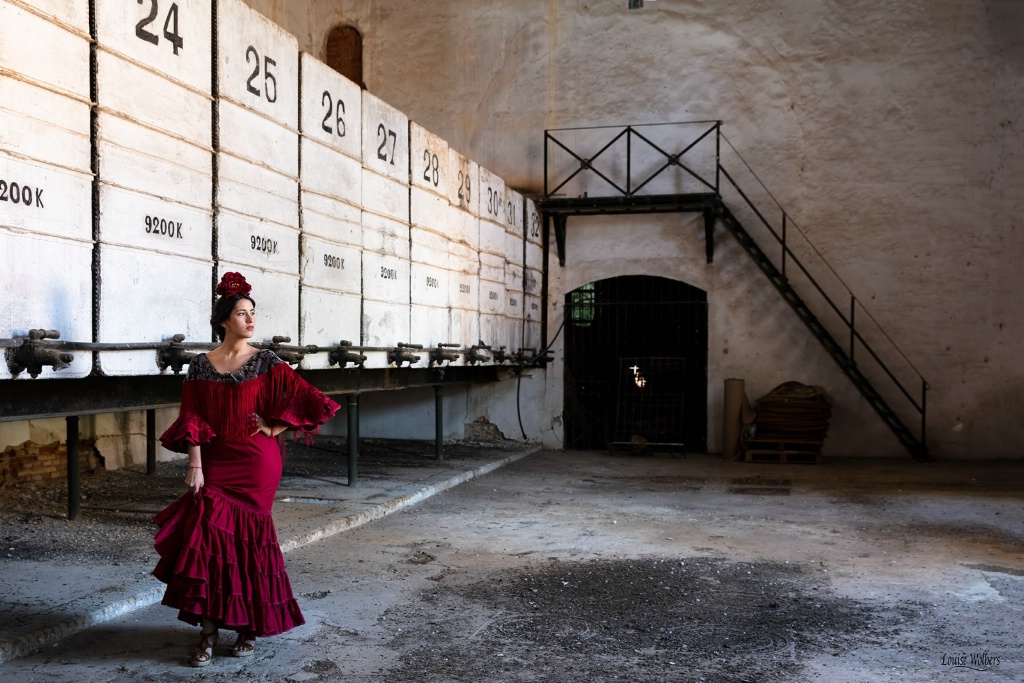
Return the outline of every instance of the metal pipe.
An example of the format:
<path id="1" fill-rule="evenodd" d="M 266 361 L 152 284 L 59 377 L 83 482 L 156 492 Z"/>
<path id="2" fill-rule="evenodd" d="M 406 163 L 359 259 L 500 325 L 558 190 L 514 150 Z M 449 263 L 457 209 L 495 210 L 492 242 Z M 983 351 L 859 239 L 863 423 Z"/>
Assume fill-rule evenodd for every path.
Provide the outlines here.
<path id="1" fill-rule="evenodd" d="M 157 442 L 156 432 L 155 409 L 146 409 L 147 467 L 147 475 L 154 475 L 156 472 L 156 440 Z"/>
<path id="2" fill-rule="evenodd" d="M 79 416 L 66 416 L 67 464 L 68 494 L 68 519 L 73 521 L 79 517 L 81 502 L 80 457 L 79 422 Z"/>
<path id="3" fill-rule="evenodd" d="M 348 486 L 354 486 L 358 481 L 357 465 L 358 451 L 358 393 L 349 393 L 347 401 L 347 415 L 348 425 L 347 432 L 348 480 Z"/>
<path id="4" fill-rule="evenodd" d="M 434 385 L 435 405 L 435 460 L 439 461 L 443 460 L 443 386 L 439 384 Z"/>

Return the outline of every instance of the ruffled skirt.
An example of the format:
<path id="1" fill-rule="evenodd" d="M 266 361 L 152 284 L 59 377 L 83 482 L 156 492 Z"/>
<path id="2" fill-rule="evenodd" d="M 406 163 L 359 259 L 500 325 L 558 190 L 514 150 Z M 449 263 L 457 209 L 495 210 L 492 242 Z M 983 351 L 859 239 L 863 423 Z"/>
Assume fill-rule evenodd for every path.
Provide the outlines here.
<path id="1" fill-rule="evenodd" d="M 206 484 L 198 496 L 188 492 L 156 516 L 153 521 L 160 526 L 154 542 L 160 560 L 152 574 L 168 585 L 161 603 L 178 609 L 180 621 L 199 626 L 205 617 L 217 622 L 221 628 L 254 633 L 258 637 L 276 635 L 303 624 L 304 619 L 291 588 L 270 510 L 273 493 L 280 478 L 280 455 L 269 452 L 274 440 L 257 438 L 250 446 L 257 453 L 235 448 L 232 453 L 220 453 L 204 447 L 203 455 Z M 243 490 L 236 492 L 215 483 L 241 484 L 240 478 L 248 480 Z M 220 476 L 241 470 L 247 475 L 241 478 Z M 243 454 L 248 461 L 243 468 L 237 458 Z"/>

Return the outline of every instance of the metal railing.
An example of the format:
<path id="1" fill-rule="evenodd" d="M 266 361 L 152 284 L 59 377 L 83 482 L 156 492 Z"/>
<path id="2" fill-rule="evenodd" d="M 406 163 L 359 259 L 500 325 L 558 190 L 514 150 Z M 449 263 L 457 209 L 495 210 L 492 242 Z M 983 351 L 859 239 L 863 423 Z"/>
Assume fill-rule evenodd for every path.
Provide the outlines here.
<path id="1" fill-rule="evenodd" d="M 545 194 L 546 198 L 614 196 L 632 198 L 660 195 L 712 193 L 737 219 L 774 264 L 782 278 L 814 313 L 834 340 L 846 339 L 840 347 L 848 360 L 876 389 L 887 387 L 888 398 L 900 398 L 901 413 L 919 418 L 919 444 L 926 444 L 928 382 L 845 281 L 782 206 L 724 133 L 720 120 L 643 125 L 545 130 Z"/>

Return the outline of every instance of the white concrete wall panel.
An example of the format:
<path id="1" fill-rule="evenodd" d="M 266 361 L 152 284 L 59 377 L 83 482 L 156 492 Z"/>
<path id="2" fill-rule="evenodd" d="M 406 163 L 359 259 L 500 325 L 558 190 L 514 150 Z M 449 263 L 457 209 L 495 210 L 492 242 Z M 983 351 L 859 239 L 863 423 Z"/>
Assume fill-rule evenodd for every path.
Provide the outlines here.
<path id="1" fill-rule="evenodd" d="M 479 221 L 480 237 L 479 249 L 481 253 L 488 253 L 500 257 L 504 260 L 507 247 L 507 239 L 505 230 L 500 224 L 487 220 Z"/>
<path id="2" fill-rule="evenodd" d="M 482 280 L 486 280 L 500 284 L 503 289 L 505 286 L 505 261 L 502 256 L 493 254 L 488 252 L 480 252 L 480 276 Z"/>
<path id="3" fill-rule="evenodd" d="M 463 244 L 475 252 L 479 251 L 480 237 L 480 219 L 475 214 L 450 206 L 448 224 L 448 233 L 451 241 Z"/>
<path id="4" fill-rule="evenodd" d="M 217 270 L 217 280 L 220 280 L 225 272 L 240 272 L 252 287 L 252 295 L 256 302 L 256 328 L 253 341 L 270 342 L 274 336 L 286 336 L 291 338 L 291 344 L 297 344 L 299 337 L 299 283 L 295 276 L 260 270 L 248 264 L 225 261 L 219 262 Z M 206 300 L 203 310 L 209 311 L 209 287 L 207 287 Z"/>
<path id="5" fill-rule="evenodd" d="M 108 343 L 135 341 L 166 341 L 179 332 L 191 341 L 207 341 L 210 335 L 209 318 L 212 263 L 136 249 L 109 245 L 100 245 L 100 304 L 97 312 L 98 328 L 98 341 Z M 106 375 L 121 376 L 159 374 L 156 350 L 139 351 L 99 351 L 99 366 Z"/>
<path id="6" fill-rule="evenodd" d="M 362 92 L 360 87 L 306 52 L 301 54 L 301 96 L 300 129 L 302 136 L 327 146 L 359 162 L 362 158 Z"/>
<path id="7" fill-rule="evenodd" d="M 199 146 L 209 152 L 212 148 L 212 111 L 209 91 L 197 92 L 154 72 L 100 49 L 97 56 L 98 104 L 103 112 L 114 112 Z"/>
<path id="8" fill-rule="evenodd" d="M 80 33 L 84 36 L 88 34 L 89 28 L 89 5 L 88 0 L 18 0 L 18 4 L 27 7 L 53 21 L 65 25 L 70 29 Z"/>
<path id="9" fill-rule="evenodd" d="M 97 42 L 103 49 L 112 51 L 161 73 L 202 93 L 211 93 L 212 65 L 211 3 L 206 0 L 191 0 L 127 2 L 120 0 L 95 0 Z M 104 100 L 106 95 L 101 87 L 100 96 Z M 135 93 L 135 100 L 146 99 Z M 123 95 L 132 96 L 131 91 Z"/>
<path id="10" fill-rule="evenodd" d="M 540 213 L 533 199 L 525 198 L 524 227 L 527 242 L 542 248 L 543 243 L 541 230 L 542 226 Z"/>
<path id="11" fill-rule="evenodd" d="M 450 282 L 466 283 L 457 287 L 453 286 L 449 288 L 450 292 L 449 300 L 451 305 L 458 305 L 471 310 L 479 310 L 478 284 L 480 266 L 478 257 L 468 258 L 462 255 L 451 253 L 449 257 Z"/>
<path id="12" fill-rule="evenodd" d="M 479 217 L 479 165 L 471 159 L 449 147 L 449 201 L 451 205 Z"/>
<path id="13" fill-rule="evenodd" d="M 219 150 L 223 153 L 227 153 L 294 179 L 298 179 L 298 136 L 297 132 L 244 107 L 222 99 L 218 104 L 219 108 L 218 130 L 219 134 Z"/>
<path id="14" fill-rule="evenodd" d="M 88 102 L 90 97 L 89 56 L 89 42 L 88 27 L 73 27 L 69 25 L 60 25 L 48 18 L 7 2 L 0 2 L 0 70 L 82 101 Z M 41 58 L 40 46 L 45 46 L 45 58 Z"/>
<path id="15" fill-rule="evenodd" d="M 168 253 L 204 260 L 212 260 L 212 211 L 208 208 L 204 210 L 173 202 L 165 201 L 149 195 L 109 185 L 101 185 L 99 194 L 101 237 L 102 242 Z"/>
<path id="16" fill-rule="evenodd" d="M 540 297 L 527 294 L 524 297 L 524 316 L 525 320 L 524 331 L 524 339 L 523 346 L 540 351 L 543 345 L 544 341 L 540 336 L 541 331 L 542 301 Z"/>
<path id="17" fill-rule="evenodd" d="M 212 192 L 210 152 L 112 114 L 100 112 L 98 116 L 97 149 L 100 159 L 101 182 L 142 192 L 174 202 L 204 209 L 212 207 Z"/>
<path id="18" fill-rule="evenodd" d="M 410 255 L 409 234 L 408 224 L 376 215 L 363 212 L 363 223 L 362 244 L 364 253 L 375 253 L 386 256 L 394 256 L 408 261 Z"/>
<path id="19" fill-rule="evenodd" d="M 526 287 L 526 291 L 533 294 L 539 295 L 542 283 L 543 263 L 543 250 L 541 246 L 529 240 L 526 245 L 525 254 L 525 266 L 527 270 Z"/>
<path id="20" fill-rule="evenodd" d="M 480 293 L 480 314 L 500 315 L 504 316 L 506 308 L 505 300 L 506 296 L 506 289 L 504 283 L 486 279 L 481 277 L 479 281 Z"/>
<path id="21" fill-rule="evenodd" d="M 449 269 L 455 272 L 465 273 L 478 276 L 480 272 L 480 259 L 479 252 L 459 242 L 449 241 Z"/>
<path id="22" fill-rule="evenodd" d="M 85 173 L 91 173 L 90 110 L 88 103 L 5 75 L 0 74 L 0 149 L 14 155 Z"/>
<path id="23" fill-rule="evenodd" d="M 524 221 L 524 200 L 522 194 L 506 186 L 504 198 L 504 222 L 506 231 L 521 238 L 525 238 Z"/>
<path id="24" fill-rule="evenodd" d="M 305 285 L 339 293 L 355 294 L 357 301 L 361 293 L 361 252 L 356 246 L 338 244 L 315 236 L 303 234 L 302 239 L 302 256 L 301 281 Z"/>
<path id="25" fill-rule="evenodd" d="M 447 307 L 449 303 L 449 270 L 413 261 L 411 265 L 411 281 L 410 300 L 413 305 L 422 305 L 438 307 Z"/>
<path id="26" fill-rule="evenodd" d="M 370 347 L 391 348 L 402 342 L 411 343 L 410 338 L 410 310 L 408 305 L 363 299 L 362 306 L 362 345 Z M 364 351 L 367 358 L 365 366 L 369 368 L 379 368 L 388 366 L 386 351 Z M 413 351 L 417 355 L 421 355 L 421 351 Z"/>
<path id="27" fill-rule="evenodd" d="M 361 208 L 362 194 L 362 178 L 363 170 L 359 160 L 341 153 L 308 137 L 303 137 L 300 144 L 302 156 L 300 178 L 303 192 L 312 192 L 344 202 L 355 208 L 357 212 Z"/>
<path id="28" fill-rule="evenodd" d="M 447 203 L 450 191 L 449 171 L 450 173 L 449 148 L 447 141 L 411 120 L 410 125 L 410 183 L 415 188 L 421 188 L 439 196 Z"/>
<path id="29" fill-rule="evenodd" d="M 368 169 L 364 166 L 362 172 L 362 199 L 361 204 L 364 212 L 369 212 L 407 223 L 409 219 L 409 187 L 407 182 L 402 182 Z"/>
<path id="30" fill-rule="evenodd" d="M 406 258 L 363 251 L 363 296 L 365 300 L 371 300 L 384 303 L 400 304 L 407 309 L 410 302 L 410 262 Z M 395 341 L 410 341 L 405 338 Z"/>
<path id="31" fill-rule="evenodd" d="M 218 258 L 241 264 L 250 269 L 254 268 L 297 277 L 299 270 L 299 232 L 270 222 L 261 222 L 229 212 L 221 212 L 218 219 L 217 252 Z"/>
<path id="32" fill-rule="evenodd" d="M 301 316 L 301 333 L 299 341 L 300 345 L 315 344 L 321 346 L 334 346 L 344 339 L 355 345 L 359 345 L 361 301 L 358 293 L 343 293 L 315 288 L 304 284 L 300 286 L 302 307 Z M 327 352 L 307 355 L 302 362 L 302 367 L 308 369 L 321 369 L 330 368 Z"/>
<path id="33" fill-rule="evenodd" d="M 505 278 L 506 296 L 506 305 L 505 314 L 509 317 L 515 320 L 522 320 L 524 315 L 523 304 L 523 296 L 524 288 L 523 284 L 524 274 L 521 266 L 510 264 L 506 262 Z"/>
<path id="34" fill-rule="evenodd" d="M 303 190 L 301 193 L 302 229 L 304 233 L 323 237 L 335 242 L 360 247 L 362 243 L 362 212 L 358 206 Z"/>
<path id="35" fill-rule="evenodd" d="M 429 363 L 429 348 L 436 348 L 437 344 L 455 343 L 450 341 L 449 322 L 449 311 L 447 307 L 426 306 L 413 304 L 411 308 L 411 343 L 421 344 L 425 347 L 422 352 L 416 354 L 421 356 L 420 361 L 414 364 L 413 367 L 427 367 Z"/>
<path id="36" fill-rule="evenodd" d="M 219 0 L 217 7 L 218 83 L 218 96 L 259 113 L 293 131 L 298 131 L 299 80 L 298 75 L 299 52 L 296 38 L 268 19 L 239 0 Z M 274 140 L 253 140 L 252 145 L 274 145 Z"/>
<path id="37" fill-rule="evenodd" d="M 522 234 L 517 234 L 510 232 L 506 232 L 505 248 L 504 253 L 508 263 L 513 264 L 521 269 L 524 265 L 524 260 L 525 256 L 524 251 L 525 241 Z"/>
<path id="38" fill-rule="evenodd" d="M 364 167 L 408 186 L 409 182 L 409 121 L 405 114 L 367 91 L 362 91 L 362 158 Z"/>
<path id="39" fill-rule="evenodd" d="M 478 216 L 482 219 L 481 223 L 488 221 L 503 227 L 505 223 L 505 187 L 503 179 L 496 174 L 480 165 L 479 172 L 480 198 L 479 196 Z"/>
<path id="40" fill-rule="evenodd" d="M 469 309 L 453 307 L 449 309 L 449 335 L 450 343 L 459 343 L 462 348 L 469 348 L 479 343 L 481 338 L 480 331 L 480 314 L 474 309 Z M 464 355 L 454 364 L 459 365 L 466 365 Z M 454 273 L 450 277 L 457 277 Z"/>
<path id="41" fill-rule="evenodd" d="M 219 154 L 218 159 L 218 183 L 217 206 L 259 221 L 269 221 L 298 230 L 298 193 L 296 180 L 229 155 Z"/>
<path id="42" fill-rule="evenodd" d="M 0 151 L 0 227 L 29 231 L 80 240 L 92 240 L 92 176 L 44 164 L 12 158 Z"/>
<path id="43" fill-rule="evenodd" d="M 445 235 L 429 230 L 413 227 L 410 230 L 410 257 L 412 261 L 430 265 L 445 270 L 449 269 L 449 241 Z"/>
<path id="44" fill-rule="evenodd" d="M 0 290 L 8 294 L 0 298 L 0 338 L 25 337 L 30 329 L 57 329 L 63 340 L 92 340 L 92 243 L 11 230 L 0 227 Z M 39 378 L 74 378 L 87 376 L 92 368 L 91 352 L 75 351 L 73 363 L 67 369 L 56 371 L 45 367 Z M 11 375 L 6 362 L 0 362 L 0 379 L 10 379 Z M 30 379 L 27 371 L 17 374 L 18 379 Z"/>
<path id="45" fill-rule="evenodd" d="M 413 186 L 410 192 L 410 225 L 431 229 L 439 233 L 449 235 L 449 220 L 452 212 L 447 198 L 426 190 Z"/>
<path id="46" fill-rule="evenodd" d="M 508 354 L 514 352 L 518 349 L 513 348 L 513 338 L 510 320 L 504 316 L 481 313 L 480 318 L 480 335 L 482 340 L 494 350 L 504 349 Z"/>

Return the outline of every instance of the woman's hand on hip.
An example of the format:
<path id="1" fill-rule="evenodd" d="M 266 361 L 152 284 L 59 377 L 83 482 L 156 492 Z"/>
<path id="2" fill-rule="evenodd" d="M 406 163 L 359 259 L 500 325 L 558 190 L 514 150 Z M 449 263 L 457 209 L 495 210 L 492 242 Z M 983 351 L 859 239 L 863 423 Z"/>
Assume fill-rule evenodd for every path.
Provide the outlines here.
<path id="1" fill-rule="evenodd" d="M 200 491 L 203 487 L 205 482 L 203 471 L 201 467 L 190 465 L 185 478 L 185 482 L 194 495 L 198 495 Z"/>

